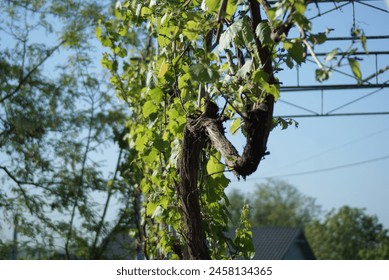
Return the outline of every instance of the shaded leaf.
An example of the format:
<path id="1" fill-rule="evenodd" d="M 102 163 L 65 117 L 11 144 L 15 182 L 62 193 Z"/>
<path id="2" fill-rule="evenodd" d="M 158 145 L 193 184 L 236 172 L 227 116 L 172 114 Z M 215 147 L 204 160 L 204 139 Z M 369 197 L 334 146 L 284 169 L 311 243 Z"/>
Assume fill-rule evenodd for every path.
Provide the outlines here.
<path id="1" fill-rule="evenodd" d="M 301 42 L 297 42 L 285 41 L 283 44 L 285 50 L 287 50 L 289 54 L 297 64 L 301 65 L 302 62 L 305 62 L 305 57 L 304 55 L 305 51 L 302 43 Z"/>
<path id="2" fill-rule="evenodd" d="M 327 38 L 326 34 L 323 32 L 321 32 L 317 34 L 313 34 L 309 37 L 309 41 L 313 44 L 315 45 L 324 44 L 322 43 L 326 42 Z"/>
<path id="3" fill-rule="evenodd" d="M 316 69 L 315 72 L 315 76 L 318 81 L 322 82 L 328 79 L 329 79 L 331 72 L 329 69 L 325 69 L 321 68 L 320 69 Z"/>
<path id="4" fill-rule="evenodd" d="M 217 71 L 213 71 L 207 64 L 195 64 L 190 67 L 189 72 L 191 76 L 195 81 L 202 82 L 210 82 L 218 78 L 220 76 L 219 75 Z"/>
<path id="5" fill-rule="evenodd" d="M 273 42 L 271 38 L 271 30 L 268 21 L 261 21 L 259 25 L 257 26 L 256 30 L 256 34 L 260 41 L 264 44 L 272 44 Z"/>

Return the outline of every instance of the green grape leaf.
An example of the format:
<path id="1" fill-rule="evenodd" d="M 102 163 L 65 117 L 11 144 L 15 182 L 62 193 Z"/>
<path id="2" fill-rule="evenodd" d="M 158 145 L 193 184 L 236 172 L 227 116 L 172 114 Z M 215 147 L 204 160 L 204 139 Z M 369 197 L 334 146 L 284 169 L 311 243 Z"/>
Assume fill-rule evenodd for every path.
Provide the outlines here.
<path id="1" fill-rule="evenodd" d="M 155 103 L 151 101 L 147 101 L 143 106 L 142 108 L 142 112 L 144 117 L 147 118 L 152 114 L 157 112 L 159 108 L 158 107 Z"/>
<path id="2" fill-rule="evenodd" d="M 161 65 L 158 75 L 158 79 L 159 78 L 165 77 L 164 76 L 168 70 L 170 65 L 169 63 L 165 62 L 164 61 Z"/>
<path id="3" fill-rule="evenodd" d="M 205 0 L 205 2 L 209 12 L 218 12 L 219 8 L 221 4 L 222 0 Z"/>
<path id="4" fill-rule="evenodd" d="M 360 82 L 362 77 L 362 74 L 361 74 L 359 62 L 355 59 L 353 58 L 349 58 L 348 61 L 352 71 L 356 79 Z"/>
<path id="5" fill-rule="evenodd" d="M 237 8 L 238 4 L 240 1 L 241 0 L 228 0 L 227 4 L 226 13 L 228 18 L 230 18 L 234 15 Z"/>
<path id="6" fill-rule="evenodd" d="M 147 164 L 152 164 L 157 161 L 159 160 L 159 153 L 157 149 L 156 148 L 152 148 L 148 154 L 149 155 L 144 156 L 143 158 L 144 162 L 149 163 Z"/>
<path id="7" fill-rule="evenodd" d="M 220 163 L 219 158 L 220 160 L 220 153 L 217 153 L 216 156 L 211 156 L 207 163 L 206 170 L 207 168 L 207 173 L 213 177 L 214 178 L 220 177 L 223 176 L 223 172 L 225 168 L 224 164 Z"/>
<path id="8" fill-rule="evenodd" d="M 367 46 L 367 40 L 366 36 L 362 35 L 360 38 L 362 46 L 365 51 L 366 54 L 370 53 L 369 52 Z"/>
<path id="9" fill-rule="evenodd" d="M 161 88 L 157 87 L 152 89 L 148 92 L 148 93 L 154 102 L 157 104 L 162 101 L 164 93 L 163 92 Z"/>
<path id="10" fill-rule="evenodd" d="M 143 152 L 149 139 L 148 138 L 146 135 L 141 135 L 143 136 L 138 136 L 135 141 L 135 149 L 140 152 Z"/>
<path id="11" fill-rule="evenodd" d="M 259 39 L 263 44 L 268 45 L 273 43 L 273 42 L 271 38 L 271 29 L 269 25 L 268 21 L 261 21 L 257 27 L 256 30 L 256 34 Z"/>
<path id="12" fill-rule="evenodd" d="M 185 27 L 183 31 L 183 35 L 187 37 L 190 41 L 194 41 L 199 37 L 200 31 L 202 27 L 201 26 L 198 22 L 192 20 L 187 22 Z"/>
<path id="13" fill-rule="evenodd" d="M 159 204 L 152 201 L 150 201 L 147 203 L 146 210 L 147 208 L 146 213 L 147 216 L 152 216 L 156 210 L 159 205 Z"/>
<path id="14" fill-rule="evenodd" d="M 191 66 L 189 70 L 189 73 L 193 79 L 194 80 L 200 82 L 206 83 L 207 82 L 211 82 L 219 77 L 218 72 L 213 70 L 206 64 L 202 63 L 203 64 L 196 64 Z"/>
<path id="15" fill-rule="evenodd" d="M 289 54 L 297 64 L 301 65 L 301 63 L 305 62 L 305 58 L 304 53 L 305 51 L 302 43 L 300 42 L 296 42 L 286 41 L 284 42 L 283 43 L 284 49 L 288 51 Z"/>
<path id="16" fill-rule="evenodd" d="M 328 80 L 331 74 L 331 71 L 328 69 L 322 68 L 318 68 L 320 69 L 316 69 L 315 72 L 316 80 L 320 81 L 318 82 L 324 82 L 322 81 Z"/>
<path id="17" fill-rule="evenodd" d="M 240 46 L 247 45 L 253 40 L 253 36 L 248 19 L 246 17 L 236 21 L 231 25 L 221 34 L 219 44 L 219 50 L 229 49 L 232 42 L 236 43 Z"/>
<path id="18" fill-rule="evenodd" d="M 239 128 L 240 128 L 241 124 L 241 119 L 239 118 L 235 119 L 231 124 L 230 129 L 230 133 L 234 135 L 235 135 Z"/>
<path id="19" fill-rule="evenodd" d="M 339 52 L 339 48 L 336 48 L 334 49 L 325 56 L 325 60 L 328 61 L 330 61 L 334 59 L 338 53 Z"/>
<path id="20" fill-rule="evenodd" d="M 313 44 L 316 45 L 323 44 L 325 41 L 326 43 L 327 37 L 326 33 L 322 32 L 321 32 L 317 34 L 313 34 L 309 37 L 309 41 Z"/>

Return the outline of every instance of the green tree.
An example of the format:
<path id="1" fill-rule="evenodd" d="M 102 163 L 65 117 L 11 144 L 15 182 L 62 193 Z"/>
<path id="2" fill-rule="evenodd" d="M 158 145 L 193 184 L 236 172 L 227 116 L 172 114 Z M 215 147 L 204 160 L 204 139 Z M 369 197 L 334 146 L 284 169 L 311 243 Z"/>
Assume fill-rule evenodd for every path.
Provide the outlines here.
<path id="1" fill-rule="evenodd" d="M 230 241 L 223 236 L 228 227 L 228 202 L 224 191 L 229 181 L 223 173 L 229 171 L 244 179 L 256 170 L 261 160 L 267 153 L 267 142 L 270 131 L 279 124 L 284 128 L 294 123 L 290 120 L 273 119 L 273 107 L 279 96 L 279 81 L 276 76 L 284 63 L 291 68 L 304 63 L 308 52 L 318 64 L 316 78 L 320 81 L 327 79 L 333 69 L 347 61 L 351 64 L 356 81 L 361 83 L 359 65 L 351 48 L 337 61 L 334 55 L 328 55 L 325 64 L 315 55 L 314 48 L 326 41 L 327 32 L 312 33 L 312 25 L 306 15 L 308 0 L 283 0 L 271 4 L 267 1 L 247 0 L 196 0 L 192 1 L 168 0 L 130 0 L 116 3 L 115 18 L 103 18 L 95 33 L 102 44 L 110 50 L 102 57 L 102 63 L 111 73 L 111 81 L 120 97 L 130 106 L 131 114 L 127 123 L 129 131 L 128 142 L 137 152 L 136 162 L 143 175 L 138 183 L 143 195 L 144 219 L 144 251 L 147 258 L 183 258 L 196 259 L 227 258 L 231 257 L 227 249 L 237 249 L 245 256 L 250 249 L 249 230 L 245 225 L 237 233 L 237 239 Z M 247 138 L 242 155 L 226 138 L 223 126 L 228 119 L 233 119 L 230 130 L 232 134 L 239 130 Z M 366 39 L 361 32 L 354 30 L 355 35 L 364 45 Z M 139 34 L 142 43 L 134 42 L 134 34 Z M 242 219 L 241 225 L 248 224 Z"/>
<path id="2" fill-rule="evenodd" d="M 111 1 L 102 2 L 89 0 L 77 1 L 8 0 L 0 2 L 0 45 L 0 173 L 2 185 L 0 195 L 1 226 L 4 232 L 9 228 L 13 228 L 19 238 L 8 237 L 0 246 L 9 246 L 25 253 L 31 249 L 32 253 L 20 257 L 35 258 L 49 258 L 54 251 L 64 247 L 66 257 L 76 256 L 80 258 L 102 258 L 106 242 L 111 234 L 132 223 L 132 199 L 131 176 L 124 180 L 120 175 L 120 169 L 128 155 L 128 147 L 121 145 L 116 160 L 117 164 L 109 173 L 105 163 L 98 158 L 105 156 L 101 151 L 117 142 L 122 142 L 125 119 L 125 109 L 112 99 L 112 92 L 103 71 L 96 69 L 94 29 L 101 14 L 106 11 Z M 108 211 L 114 217 L 107 221 Z M 43 252 L 38 256 L 39 247 Z"/>
<path id="3" fill-rule="evenodd" d="M 230 193 L 228 197 L 230 202 L 229 210 L 231 217 L 232 225 L 237 226 L 244 201 L 246 201 L 250 207 L 250 222 L 252 226 L 261 227 L 298 227 L 303 228 L 312 221 L 318 218 L 322 212 L 321 206 L 317 204 L 314 198 L 304 195 L 295 187 L 284 181 L 270 179 L 265 182 L 257 185 L 254 193 L 244 195 L 240 192 L 236 190 Z"/>
<path id="4" fill-rule="evenodd" d="M 325 221 L 315 221 L 306 228 L 306 235 L 317 259 L 341 259 L 345 260 L 366 259 L 389 259 L 389 236 L 388 232 L 378 220 L 376 216 L 367 215 L 363 209 L 353 208 L 345 206 L 336 211 L 332 211 L 326 215 Z"/>
<path id="5" fill-rule="evenodd" d="M 269 180 L 265 183 L 259 184 L 255 193 L 251 196 L 252 198 L 251 204 L 253 208 L 252 221 L 253 226 L 269 226 L 292 227 L 299 227 L 304 228 L 307 224 L 320 215 L 321 211 L 321 207 L 317 205 L 315 199 L 311 197 L 303 195 L 297 188 L 284 181 L 276 180 Z"/>
<path id="6" fill-rule="evenodd" d="M 250 207 L 250 209 L 253 209 L 252 205 L 245 195 L 240 191 L 236 189 L 233 189 L 231 193 L 228 194 L 228 198 L 229 204 L 228 202 L 229 219 L 232 226 L 235 227 L 239 226 L 241 214 L 242 213 L 243 205 L 244 205 L 246 201 L 247 203 Z M 251 217 L 252 210 L 250 211 L 250 215 Z"/>

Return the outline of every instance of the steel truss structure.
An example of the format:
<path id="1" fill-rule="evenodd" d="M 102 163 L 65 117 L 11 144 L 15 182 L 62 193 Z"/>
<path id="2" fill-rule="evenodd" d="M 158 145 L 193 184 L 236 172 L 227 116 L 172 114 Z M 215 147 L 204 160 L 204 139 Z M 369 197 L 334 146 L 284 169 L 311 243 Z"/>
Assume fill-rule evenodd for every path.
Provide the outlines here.
<path id="1" fill-rule="evenodd" d="M 371 35 L 367 34 L 366 39 L 369 44 L 376 46 L 377 49 L 367 52 L 359 50 L 354 53 L 358 60 L 364 61 L 366 58 L 370 62 L 369 67 L 374 69 L 374 73 L 364 79 L 362 83 L 358 83 L 350 69 L 345 70 L 341 69 L 334 70 L 339 77 L 338 84 L 329 79 L 329 83 L 322 84 L 312 79 L 307 82 L 305 78 L 308 75 L 312 75 L 312 68 L 305 70 L 306 66 L 298 67 L 295 71 L 286 70 L 290 79 L 291 75 L 295 81 L 281 84 L 281 97 L 278 102 L 283 103 L 286 112 L 281 111 L 279 117 L 291 118 L 314 117 L 343 116 L 372 115 L 389 115 L 389 74 L 389 34 Z M 316 19 L 326 16 L 330 16 L 336 28 L 336 11 L 348 9 L 351 16 L 350 23 L 350 30 L 357 29 L 358 17 L 357 10 L 361 13 L 367 12 L 381 16 L 389 17 L 389 10 L 385 9 L 384 1 L 370 0 L 336 1 L 318 0 L 311 5 L 316 4 L 316 14 L 310 18 L 314 23 Z M 346 111 L 341 109 L 347 109 L 353 104 L 361 102 L 369 97 L 378 93 L 388 95 L 386 110 L 359 111 Z M 303 105 L 295 98 L 288 99 L 291 95 L 304 92 L 310 92 L 317 97 L 320 104 L 320 109 L 312 109 L 307 105 Z M 325 108 L 324 100 L 328 100 L 328 98 L 337 98 L 336 96 L 344 92 L 351 92 L 360 93 L 355 97 L 339 105 L 330 109 Z M 328 37 L 327 40 L 333 42 L 332 46 L 355 42 L 359 39 L 348 34 L 346 36 Z M 373 27 L 380 32 L 389 32 L 389 29 L 385 25 Z M 326 52 L 317 52 L 316 56 L 324 59 L 328 51 Z M 289 114 L 287 108 L 292 108 L 302 113 L 295 113 Z M 315 62 L 311 57 L 307 57 L 307 64 L 315 64 Z M 379 63 L 387 65 L 382 68 L 379 67 Z M 339 80 L 346 80 L 350 83 L 339 82 Z M 338 52 L 339 57 L 346 53 Z M 336 93 L 328 97 L 329 92 Z M 274 4 L 276 1 L 268 1 Z M 360 70 L 364 70 L 363 65 Z"/>

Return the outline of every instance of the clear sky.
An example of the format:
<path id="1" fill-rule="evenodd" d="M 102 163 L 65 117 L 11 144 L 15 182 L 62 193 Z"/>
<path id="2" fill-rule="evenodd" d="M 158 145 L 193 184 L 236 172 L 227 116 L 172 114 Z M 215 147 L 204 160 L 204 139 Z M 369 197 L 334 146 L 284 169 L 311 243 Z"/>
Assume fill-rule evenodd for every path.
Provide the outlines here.
<path id="1" fill-rule="evenodd" d="M 256 184 L 268 178 L 282 179 L 297 187 L 302 193 L 316 198 L 317 202 L 326 210 L 347 205 L 354 207 L 365 208 L 368 214 L 375 214 L 384 225 L 389 229 L 389 115 L 374 115 L 370 116 L 356 116 L 301 118 L 294 118 L 299 124 L 298 128 L 291 127 L 286 130 L 276 129 L 271 133 L 268 144 L 268 149 L 271 153 L 261 164 L 256 173 L 244 181 L 239 182 L 231 176 L 230 190 L 235 188 L 245 192 L 253 192 Z M 322 109 L 322 91 L 296 92 L 282 92 L 280 100 L 289 102 L 316 112 L 328 112 L 358 98 L 362 99 L 333 113 L 355 113 L 384 111 L 389 112 L 389 88 L 382 89 L 360 89 L 329 91 L 323 91 L 323 109 Z M 350 37 L 350 31 L 353 25 L 364 30 L 367 36 L 389 35 L 389 16 L 384 1 L 370 1 L 366 3 L 380 8 L 378 9 L 358 3 L 353 6 L 349 4 L 340 9 L 321 16 L 313 20 L 315 31 L 325 30 L 326 27 L 335 29 L 328 37 Z M 300 68 L 300 84 L 311 85 L 319 85 L 314 80 L 314 69 L 317 67 L 310 62 Z M 304 114 L 308 112 L 278 101 L 275 108 L 275 115 L 288 115 Z M 363 78 L 375 72 L 376 58 L 371 55 L 360 62 Z M 389 51 L 389 39 L 367 41 L 369 51 Z M 285 71 L 279 75 L 283 85 L 296 85 L 297 71 Z M 353 80 L 347 76 L 334 74 L 326 84 L 352 84 Z M 318 50 L 327 52 L 338 47 L 346 50 L 350 42 L 333 41 Z M 389 54 L 377 57 L 378 69 L 389 64 Z M 321 14 L 335 7 L 334 2 L 319 6 Z M 377 82 L 389 83 L 389 73 L 384 73 Z M 239 148 L 244 145 L 239 136 L 232 140 Z M 317 15 L 316 5 L 309 5 L 312 15 Z M 361 45 L 357 43 L 358 51 L 363 51 Z M 341 69 L 350 73 L 348 66 Z M 335 4 L 339 7 L 343 2 Z"/>

